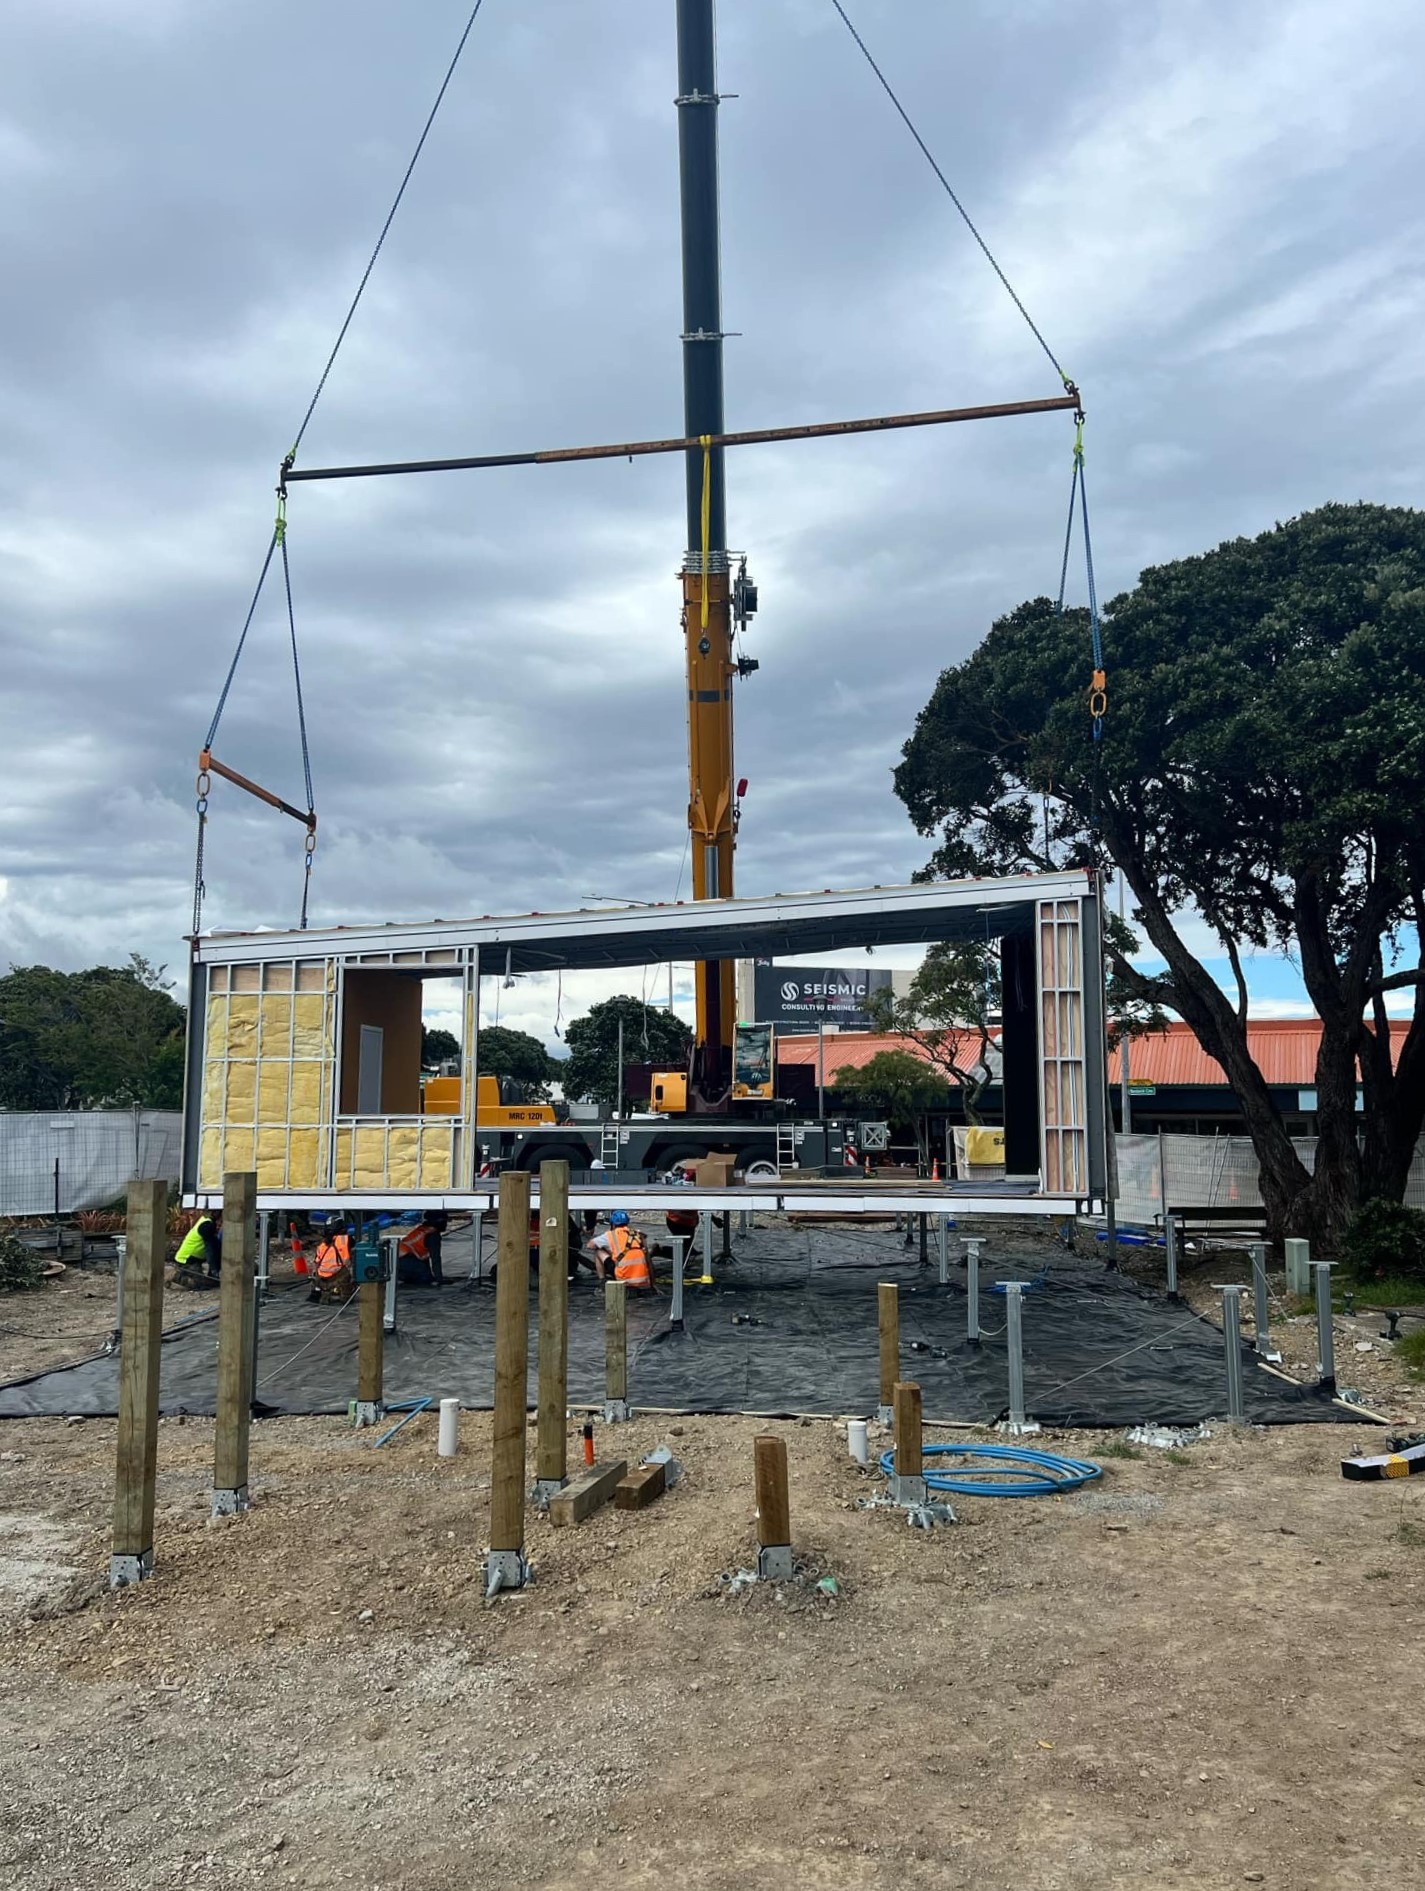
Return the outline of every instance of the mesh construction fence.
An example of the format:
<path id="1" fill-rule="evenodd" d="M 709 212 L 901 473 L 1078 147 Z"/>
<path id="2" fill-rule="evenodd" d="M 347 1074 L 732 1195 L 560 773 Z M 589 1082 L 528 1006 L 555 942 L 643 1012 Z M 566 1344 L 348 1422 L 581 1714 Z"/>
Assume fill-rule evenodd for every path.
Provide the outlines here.
<path id="1" fill-rule="evenodd" d="M 178 1182 L 182 1118 L 178 1112 L 131 1110 L 58 1113 L 0 1113 L 0 1217 L 64 1214 L 106 1207 L 122 1198 L 130 1179 L 163 1179 L 172 1184 Z"/>

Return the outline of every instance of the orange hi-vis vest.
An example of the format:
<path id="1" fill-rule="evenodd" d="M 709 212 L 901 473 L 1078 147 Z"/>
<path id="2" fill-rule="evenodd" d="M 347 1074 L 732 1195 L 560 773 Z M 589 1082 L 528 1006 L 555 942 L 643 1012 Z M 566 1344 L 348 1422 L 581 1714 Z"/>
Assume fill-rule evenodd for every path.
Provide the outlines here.
<path id="1" fill-rule="evenodd" d="M 319 1279 L 330 1279 L 350 1265 L 351 1253 L 350 1239 L 346 1234 L 340 1233 L 329 1239 L 324 1239 L 316 1249 L 317 1274 Z"/>
<path id="2" fill-rule="evenodd" d="M 398 1255 L 414 1257 L 424 1261 L 428 1259 L 428 1241 L 430 1230 L 427 1223 L 422 1222 L 403 1236 L 398 1245 Z"/>
<path id="3" fill-rule="evenodd" d="M 651 1274 L 642 1234 L 636 1229 L 621 1227 L 611 1227 L 608 1233 L 610 1259 L 614 1261 L 614 1278 L 630 1285 L 646 1287 L 651 1286 Z"/>

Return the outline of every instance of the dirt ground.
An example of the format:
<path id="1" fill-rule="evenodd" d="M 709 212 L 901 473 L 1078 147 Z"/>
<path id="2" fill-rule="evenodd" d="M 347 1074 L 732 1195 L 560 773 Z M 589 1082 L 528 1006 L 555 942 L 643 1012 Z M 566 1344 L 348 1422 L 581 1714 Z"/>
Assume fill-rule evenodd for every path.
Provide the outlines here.
<path id="1" fill-rule="evenodd" d="M 1073 1433 L 1062 1447 L 1104 1462 L 1103 1482 L 1062 1500 L 955 1499 L 960 1522 L 927 1535 L 860 1503 L 879 1483 L 857 1469 L 835 1424 L 648 1417 L 597 1432 L 602 1459 L 671 1444 L 686 1469 L 676 1488 L 644 1514 L 604 1512 L 576 1530 L 556 1531 L 532 1511 L 526 1539 L 536 1583 L 487 1606 L 479 1578 L 488 1520 L 489 1420 L 467 1412 L 455 1460 L 436 1459 L 433 1415 L 420 1416 L 385 1446 L 333 1419 L 282 1419 L 254 1427 L 252 1514 L 210 1525 L 211 1423 L 170 1419 L 161 1426 L 155 1580 L 113 1596 L 105 1589 L 114 1423 L 17 1420 L 0 1427 L 0 1882 L 16 1891 L 301 1885 L 464 1891 L 504 1883 L 545 1887 L 805 1885 L 843 1891 L 922 1886 L 1054 1891 L 1259 1884 L 1280 1891 L 1425 1886 L 1425 1700 L 1418 1635 L 1425 1590 L 1425 1479 L 1368 1485 L 1342 1481 L 1339 1457 L 1380 1437 L 1351 1426 L 1218 1434 L 1202 1445 L 1130 1456 L 1114 1434 Z M 43 1293 L 0 1300 L 0 1377 L 89 1350 L 109 1329 L 108 1283 L 73 1275 Z M 753 1560 L 752 1439 L 762 1429 L 787 1437 L 800 1582 L 730 1595 L 720 1579 Z M 1373 1400 L 1399 1423 L 1425 1423 L 1422 1387 L 1345 1339 L 1374 1377 Z M 1283 1330 L 1287 1357 L 1312 1345 L 1304 1320 Z"/>

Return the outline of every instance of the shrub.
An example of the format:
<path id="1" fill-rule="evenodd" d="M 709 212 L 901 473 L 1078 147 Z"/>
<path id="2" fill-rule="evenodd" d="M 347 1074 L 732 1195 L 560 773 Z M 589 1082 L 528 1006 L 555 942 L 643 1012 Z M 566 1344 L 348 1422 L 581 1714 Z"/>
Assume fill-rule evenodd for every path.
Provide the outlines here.
<path id="1" fill-rule="evenodd" d="M 26 1291 L 40 1287 L 44 1283 L 43 1259 L 37 1251 L 12 1234 L 0 1231 L 0 1293 Z"/>
<path id="2" fill-rule="evenodd" d="M 1395 1355 L 1407 1368 L 1415 1379 L 1425 1378 L 1425 1328 L 1418 1328 L 1402 1336 L 1395 1346 Z"/>
<path id="3" fill-rule="evenodd" d="M 1342 1242 L 1343 1255 L 1354 1278 L 1364 1283 L 1393 1276 L 1425 1281 L 1425 1212 L 1378 1199 L 1367 1202 L 1355 1215 Z"/>

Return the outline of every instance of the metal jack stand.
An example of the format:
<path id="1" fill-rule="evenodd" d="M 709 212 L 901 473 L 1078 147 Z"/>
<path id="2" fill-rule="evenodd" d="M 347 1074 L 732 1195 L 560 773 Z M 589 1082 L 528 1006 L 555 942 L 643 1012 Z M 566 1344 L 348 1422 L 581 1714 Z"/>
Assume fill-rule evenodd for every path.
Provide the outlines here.
<path id="1" fill-rule="evenodd" d="M 670 1331 L 681 1332 L 685 1330 L 684 1293 L 686 1261 L 691 1244 L 691 1236 L 672 1236 L 674 1254 L 670 1309 Z"/>
<path id="2" fill-rule="evenodd" d="M 383 1332 L 394 1335 L 397 1329 L 397 1251 L 399 1243 L 396 1236 L 383 1236 L 381 1242 L 385 1272 L 385 1290 L 383 1308 Z"/>
<path id="3" fill-rule="evenodd" d="M 1281 1352 L 1272 1349 L 1269 1332 L 1269 1302 L 1267 1280 L 1267 1245 L 1258 1241 L 1249 1245 L 1253 1276 L 1255 1349 L 1259 1358 L 1274 1363 L 1281 1362 Z"/>
<path id="4" fill-rule="evenodd" d="M 949 1284 L 949 1238 L 950 1216 L 942 1214 L 937 1216 L 938 1272 L 939 1285 L 944 1286 Z"/>
<path id="5" fill-rule="evenodd" d="M 977 1347 L 982 1339 L 979 1319 L 979 1294 L 980 1240 L 968 1238 L 965 1243 L 966 1253 L 967 1342 Z"/>
<path id="6" fill-rule="evenodd" d="M 1332 1263 L 1314 1261 L 1311 1266 L 1315 1276 L 1315 1291 L 1318 1337 L 1319 1376 L 1318 1383 L 1326 1391 L 1334 1393 L 1336 1389 L 1330 1274 Z"/>
<path id="7" fill-rule="evenodd" d="M 1164 1225 L 1165 1261 L 1166 1265 L 1166 1291 L 1168 1300 L 1175 1303 L 1179 1300 L 1178 1279 L 1178 1244 L 1179 1230 L 1175 1216 L 1166 1215 Z"/>
<path id="8" fill-rule="evenodd" d="M 1005 1293 L 1009 1406 L 1007 1419 L 995 1428 L 1011 1436 L 1036 1435 L 1041 1429 L 1040 1425 L 1026 1416 L 1023 1374 L 1022 1339 L 1022 1282 L 999 1283 Z"/>
<path id="9" fill-rule="evenodd" d="M 1240 1331 L 1240 1295 L 1242 1290 L 1240 1284 L 1225 1284 L 1220 1287 L 1222 1298 L 1227 1398 L 1227 1415 L 1229 1423 L 1239 1425 L 1245 1423 L 1245 1416 Z"/>

